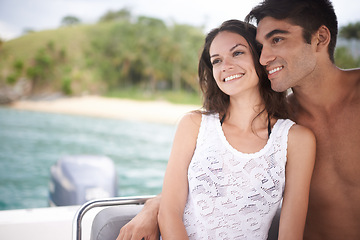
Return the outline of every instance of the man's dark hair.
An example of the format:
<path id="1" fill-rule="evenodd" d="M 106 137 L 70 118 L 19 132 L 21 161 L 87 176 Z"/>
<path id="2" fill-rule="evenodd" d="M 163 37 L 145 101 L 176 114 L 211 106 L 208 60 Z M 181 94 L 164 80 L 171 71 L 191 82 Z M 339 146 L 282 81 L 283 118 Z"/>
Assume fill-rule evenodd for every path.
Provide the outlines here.
<path id="1" fill-rule="evenodd" d="M 255 19 L 258 24 L 264 17 L 271 17 L 280 20 L 288 19 L 292 24 L 297 25 L 303 28 L 303 36 L 306 43 L 311 43 L 311 37 L 323 24 L 330 30 L 331 38 L 328 48 L 329 57 L 332 62 L 334 62 L 334 51 L 335 49 L 338 31 L 338 24 L 336 15 L 332 3 L 328 0 L 265 0 L 257 6 L 253 8 L 251 12 L 246 16 L 245 21 L 250 22 Z"/>

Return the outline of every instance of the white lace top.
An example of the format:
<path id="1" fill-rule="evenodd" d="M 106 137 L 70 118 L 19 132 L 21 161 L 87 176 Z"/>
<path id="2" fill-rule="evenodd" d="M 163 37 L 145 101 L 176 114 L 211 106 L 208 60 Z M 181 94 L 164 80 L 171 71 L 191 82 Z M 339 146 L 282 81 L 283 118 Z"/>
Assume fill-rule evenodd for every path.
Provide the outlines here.
<path id="1" fill-rule="evenodd" d="M 294 123 L 290 120 L 277 120 L 266 146 L 258 152 L 249 154 L 242 153 L 233 148 L 226 139 L 221 126 L 218 114 L 212 115 L 203 115 L 199 132 L 195 151 L 188 170 L 189 192 L 183 218 L 184 224 L 190 239 L 252 239 L 266 239 L 272 220 L 281 201 L 285 184 L 285 171 L 288 131 Z"/>

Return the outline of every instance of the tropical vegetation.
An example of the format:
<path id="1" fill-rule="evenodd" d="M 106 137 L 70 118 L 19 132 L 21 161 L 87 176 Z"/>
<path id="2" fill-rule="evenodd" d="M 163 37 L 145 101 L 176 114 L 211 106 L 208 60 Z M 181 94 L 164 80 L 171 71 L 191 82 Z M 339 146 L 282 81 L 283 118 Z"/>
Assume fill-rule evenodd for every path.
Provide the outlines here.
<path id="1" fill-rule="evenodd" d="M 129 97 L 150 99 L 163 98 L 177 102 L 199 103 L 200 99 L 197 81 L 197 64 L 201 47 L 204 40 L 204 33 L 203 28 L 184 24 L 168 23 L 156 18 L 144 16 L 133 16 L 127 8 L 114 12 L 110 11 L 103 15 L 96 24 L 82 24 L 80 20 L 73 16 L 67 16 L 62 19 L 61 26 L 57 29 L 38 32 L 30 31 L 26 34 L 10 41 L 0 41 L 0 95 L 7 91 L 15 91 L 19 82 L 26 82 L 29 87 L 22 91 L 17 97 L 56 93 L 60 92 L 67 95 L 96 94 L 117 97 Z M 360 67 L 360 58 L 352 55 L 347 47 L 339 47 L 336 51 L 335 61 L 342 68 Z M 342 28 L 339 35 L 345 38 L 360 38 L 360 22 Z"/>

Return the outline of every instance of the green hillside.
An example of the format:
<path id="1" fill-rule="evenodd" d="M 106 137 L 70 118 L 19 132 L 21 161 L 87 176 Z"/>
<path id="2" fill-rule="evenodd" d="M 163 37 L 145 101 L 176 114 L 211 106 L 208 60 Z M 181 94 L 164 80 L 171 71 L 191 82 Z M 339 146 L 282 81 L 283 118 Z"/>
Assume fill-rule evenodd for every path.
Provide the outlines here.
<path id="1" fill-rule="evenodd" d="M 176 98 L 176 94 L 165 94 L 171 92 L 183 94 L 188 93 L 199 103 L 197 79 L 197 65 L 200 49 L 203 43 L 204 35 L 202 29 L 186 25 L 173 24 L 167 26 L 162 20 L 146 17 L 139 17 L 134 20 L 124 19 L 116 21 L 106 21 L 91 25 L 77 25 L 39 32 L 30 33 L 16 39 L 3 43 L 0 49 L 0 89 L 10 89 L 20 82 L 26 82 L 29 88 L 21 94 L 32 96 L 60 92 L 66 95 L 95 94 L 114 96 L 122 96 L 131 93 L 135 96 L 153 98 L 161 95 Z"/>
<path id="2" fill-rule="evenodd" d="M 5 103 L 24 97 L 32 97 L 59 93 L 65 95 L 95 94 L 116 97 L 144 99 L 156 99 L 161 98 L 175 102 L 200 104 L 200 97 L 197 79 L 197 67 L 199 55 L 204 39 L 203 29 L 189 25 L 175 24 L 166 24 L 162 20 L 145 16 L 133 17 L 128 10 L 124 9 L 117 12 L 109 12 L 99 19 L 98 23 L 90 25 L 74 24 L 52 30 L 29 33 L 19 38 L 0 43 L 0 103 Z M 352 56 L 346 44 L 337 48 L 335 55 L 335 63 L 342 68 L 359 67 L 360 58 Z"/>

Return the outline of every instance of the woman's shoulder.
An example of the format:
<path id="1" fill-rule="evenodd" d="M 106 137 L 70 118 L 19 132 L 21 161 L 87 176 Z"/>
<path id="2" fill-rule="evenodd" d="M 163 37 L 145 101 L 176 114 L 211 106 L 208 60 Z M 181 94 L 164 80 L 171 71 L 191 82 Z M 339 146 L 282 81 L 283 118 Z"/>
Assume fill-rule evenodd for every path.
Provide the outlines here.
<path id="1" fill-rule="evenodd" d="M 195 146 L 197 137 L 198 137 L 199 132 L 201 123 L 201 118 L 202 114 L 197 112 L 190 112 L 183 115 L 183 116 L 178 123 L 174 141 L 174 146 L 176 141 L 178 143 L 181 145 L 187 145 L 189 144 Z"/>
<path id="2" fill-rule="evenodd" d="M 200 125 L 202 117 L 202 112 L 200 111 L 193 111 L 189 112 L 183 115 L 183 116 L 180 121 L 180 122 L 191 123 L 198 125 Z"/>
<path id="3" fill-rule="evenodd" d="M 194 111 L 184 114 L 183 116 L 180 120 L 178 124 L 178 128 L 180 128 L 190 130 L 195 129 L 193 130 L 198 130 L 201 124 L 202 118 L 202 113 L 199 111 Z"/>
<path id="4" fill-rule="evenodd" d="M 290 128 L 288 136 L 288 150 L 291 154 L 291 152 L 302 154 L 301 153 L 311 150 L 309 151 L 315 151 L 316 147 L 316 139 L 314 134 L 309 128 L 296 124 L 295 124 Z"/>
<path id="5" fill-rule="evenodd" d="M 292 140 L 299 141 L 303 140 L 303 141 L 307 140 L 311 141 L 315 141 L 315 136 L 313 132 L 308 128 L 298 124 L 294 123 L 290 129 L 289 132 L 289 140 L 294 139 Z"/>

